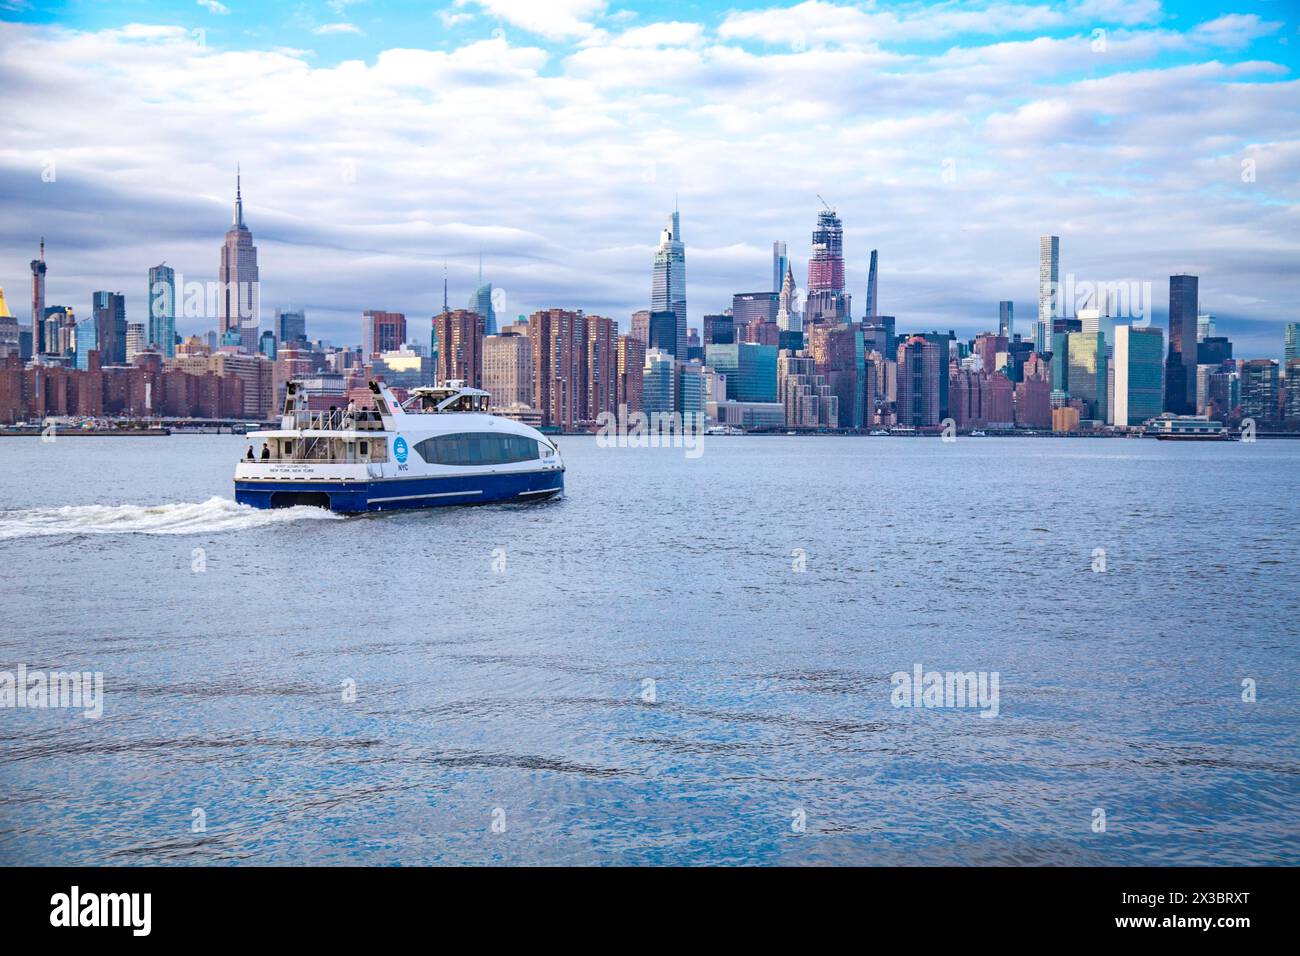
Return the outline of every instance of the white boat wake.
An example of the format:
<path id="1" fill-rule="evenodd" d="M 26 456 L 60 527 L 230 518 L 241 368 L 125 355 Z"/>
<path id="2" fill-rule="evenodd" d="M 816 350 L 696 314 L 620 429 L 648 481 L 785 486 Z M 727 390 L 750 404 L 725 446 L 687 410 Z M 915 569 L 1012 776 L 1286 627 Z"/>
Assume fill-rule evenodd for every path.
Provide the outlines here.
<path id="1" fill-rule="evenodd" d="M 180 503 L 149 506 L 133 505 L 93 505 L 7 511 L 0 512 L 0 541 L 31 537 L 88 534 L 154 534 L 158 535 L 203 534 L 244 530 L 304 520 L 343 520 L 342 516 L 321 508 L 303 506 L 273 510 L 252 508 L 221 497 L 213 497 L 202 503 Z"/>

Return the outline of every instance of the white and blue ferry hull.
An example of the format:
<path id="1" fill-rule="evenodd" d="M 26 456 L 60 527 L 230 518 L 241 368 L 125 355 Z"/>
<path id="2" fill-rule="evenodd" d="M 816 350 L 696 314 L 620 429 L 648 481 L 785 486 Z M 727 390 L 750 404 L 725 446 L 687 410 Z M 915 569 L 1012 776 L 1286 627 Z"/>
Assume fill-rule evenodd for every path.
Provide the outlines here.
<path id="1" fill-rule="evenodd" d="M 514 501 L 524 502 L 544 500 L 563 492 L 564 471 L 553 469 L 462 475 L 409 476 L 360 480 L 270 479 L 235 480 L 235 496 L 238 503 L 260 508 L 274 508 L 304 505 L 323 507 L 338 513 L 349 514 Z"/>

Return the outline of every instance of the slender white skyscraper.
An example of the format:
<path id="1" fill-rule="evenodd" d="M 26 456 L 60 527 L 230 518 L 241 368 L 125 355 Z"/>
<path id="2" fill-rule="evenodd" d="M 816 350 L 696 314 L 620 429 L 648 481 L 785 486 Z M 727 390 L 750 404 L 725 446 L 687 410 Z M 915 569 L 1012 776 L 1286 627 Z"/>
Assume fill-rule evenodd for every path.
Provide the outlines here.
<path id="1" fill-rule="evenodd" d="M 685 361 L 687 354 L 687 314 L 685 280 L 684 245 L 681 239 L 679 212 L 674 210 L 666 227 L 662 232 L 659 246 L 655 256 L 652 284 L 651 312 L 673 311 L 676 316 L 676 360 Z"/>
<path id="2" fill-rule="evenodd" d="M 1041 236 L 1040 241 L 1040 260 L 1038 317 L 1035 329 L 1034 346 L 1036 352 L 1043 353 L 1050 351 L 1052 343 L 1053 321 L 1062 305 L 1058 300 L 1059 276 L 1059 236 Z"/>

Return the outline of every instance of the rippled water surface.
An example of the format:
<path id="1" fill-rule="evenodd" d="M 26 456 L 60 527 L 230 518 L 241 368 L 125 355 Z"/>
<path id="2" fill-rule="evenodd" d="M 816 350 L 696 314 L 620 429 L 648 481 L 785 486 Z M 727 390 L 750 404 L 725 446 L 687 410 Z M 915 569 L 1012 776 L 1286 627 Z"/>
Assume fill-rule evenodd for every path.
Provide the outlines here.
<path id="1" fill-rule="evenodd" d="M 258 513 L 232 504 L 232 466 L 247 442 L 233 437 L 0 439 L 0 560 L 5 590 L 0 666 L 103 671 L 106 699 L 100 721 L 66 710 L 0 709 L 0 863 L 542 863 L 816 863 L 1121 864 L 1300 863 L 1300 442 L 1181 444 L 1121 440 L 710 438 L 695 461 L 679 450 L 598 449 L 592 439 L 564 438 L 568 493 L 559 501 L 340 519 L 313 509 Z M 999 711 L 893 708 L 890 674 L 924 669 L 999 672 Z M 1241 701 L 1245 678 L 1257 682 L 1257 702 Z M 1091 571 L 1096 548 L 1106 549 L 1106 573 Z M 194 809 L 204 811 L 206 832 L 191 832 Z M 1093 832 L 1094 809 L 1105 810 L 1106 832 Z"/>

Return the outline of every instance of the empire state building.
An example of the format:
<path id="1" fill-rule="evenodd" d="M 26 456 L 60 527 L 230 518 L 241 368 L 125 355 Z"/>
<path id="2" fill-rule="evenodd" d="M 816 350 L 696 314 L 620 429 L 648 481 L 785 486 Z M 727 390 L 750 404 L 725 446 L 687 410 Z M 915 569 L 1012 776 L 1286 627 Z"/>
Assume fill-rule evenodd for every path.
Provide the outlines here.
<path id="1" fill-rule="evenodd" d="M 244 222 L 240 176 L 237 169 L 236 193 L 232 226 L 227 232 L 222 246 L 218 278 L 218 317 L 223 343 L 236 337 L 241 349 L 246 352 L 256 352 L 260 330 L 260 290 L 256 248 L 250 231 Z"/>

